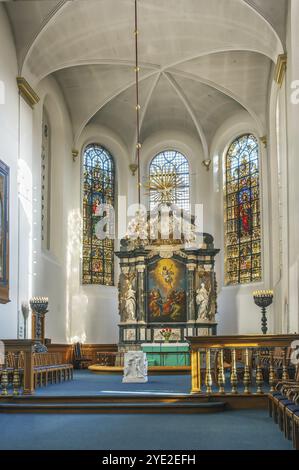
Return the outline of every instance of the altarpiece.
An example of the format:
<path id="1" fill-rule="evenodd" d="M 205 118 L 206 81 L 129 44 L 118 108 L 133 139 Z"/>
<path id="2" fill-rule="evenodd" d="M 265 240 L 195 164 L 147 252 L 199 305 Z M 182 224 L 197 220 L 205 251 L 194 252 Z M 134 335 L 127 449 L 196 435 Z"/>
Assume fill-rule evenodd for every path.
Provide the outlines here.
<path id="1" fill-rule="evenodd" d="M 142 343 L 151 343 L 164 341 L 162 329 L 171 329 L 169 341 L 179 343 L 185 341 L 185 336 L 211 335 L 216 334 L 217 288 L 214 266 L 215 258 L 219 250 L 214 248 L 213 236 L 205 233 L 198 238 L 202 241 L 198 246 L 189 246 L 186 242 L 186 236 L 182 232 L 180 238 L 174 238 L 173 228 L 169 231 L 167 237 L 163 236 L 161 225 L 161 213 L 159 209 L 154 224 L 150 226 L 150 213 L 143 223 L 145 232 L 150 232 L 153 225 L 156 230 L 156 238 L 145 236 L 145 239 L 132 239 L 128 237 L 121 241 L 121 250 L 115 253 L 120 260 L 119 297 L 119 312 L 120 316 L 119 331 L 119 347 L 120 351 L 140 349 Z M 169 215 L 170 228 L 175 226 L 175 214 L 170 210 Z"/>

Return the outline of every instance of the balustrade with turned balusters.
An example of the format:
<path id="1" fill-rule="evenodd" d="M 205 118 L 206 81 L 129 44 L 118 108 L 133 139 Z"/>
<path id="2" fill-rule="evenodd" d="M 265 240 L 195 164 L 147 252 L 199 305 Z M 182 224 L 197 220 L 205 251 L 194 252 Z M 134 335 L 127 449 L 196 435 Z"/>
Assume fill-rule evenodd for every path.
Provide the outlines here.
<path id="1" fill-rule="evenodd" d="M 299 340 L 299 335 L 266 335 L 230 336 L 190 337 L 186 338 L 190 344 L 191 356 L 191 394 L 212 394 L 248 395 L 253 394 L 260 395 L 267 391 L 274 391 L 277 379 L 288 380 L 290 372 L 294 372 L 295 366 L 291 364 L 290 355 L 294 342 Z M 279 358 L 275 357 L 278 350 L 280 353 Z"/>

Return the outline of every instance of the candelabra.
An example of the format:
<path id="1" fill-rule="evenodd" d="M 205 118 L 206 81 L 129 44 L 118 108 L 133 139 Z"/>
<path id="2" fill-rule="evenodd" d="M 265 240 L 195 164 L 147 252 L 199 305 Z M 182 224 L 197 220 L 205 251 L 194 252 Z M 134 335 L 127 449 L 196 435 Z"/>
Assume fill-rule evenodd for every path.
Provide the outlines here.
<path id="1" fill-rule="evenodd" d="M 263 334 L 267 334 L 268 329 L 267 327 L 267 323 L 266 308 L 270 306 L 272 304 L 273 300 L 273 291 L 271 290 L 263 290 L 259 291 L 255 291 L 253 294 L 254 301 L 257 306 L 261 308 L 262 312 L 262 316 L 261 321 L 262 326 L 261 329 Z"/>
<path id="2" fill-rule="evenodd" d="M 48 311 L 48 298 L 46 297 L 33 297 L 30 301 L 30 304 L 32 311 L 41 314 L 46 314 Z"/>
<path id="3" fill-rule="evenodd" d="M 45 315 L 48 311 L 48 297 L 35 297 L 30 300 L 30 304 L 32 311 L 32 338 L 36 341 L 35 348 L 36 352 L 42 352 L 47 350 L 43 343 L 45 338 Z"/>

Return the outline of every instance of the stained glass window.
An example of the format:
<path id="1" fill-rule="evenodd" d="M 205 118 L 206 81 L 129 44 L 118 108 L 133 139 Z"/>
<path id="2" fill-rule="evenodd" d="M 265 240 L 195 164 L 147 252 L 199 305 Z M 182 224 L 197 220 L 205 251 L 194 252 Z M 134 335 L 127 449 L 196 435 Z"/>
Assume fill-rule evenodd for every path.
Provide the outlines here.
<path id="1" fill-rule="evenodd" d="M 106 149 L 96 144 L 92 144 L 87 146 L 84 152 L 83 165 L 83 256 L 82 279 L 83 284 L 113 285 L 114 281 L 114 240 L 107 237 L 105 238 L 99 236 L 99 226 L 104 217 L 107 215 L 107 210 L 102 209 L 101 204 L 109 204 L 114 208 L 114 189 L 115 179 L 114 162 L 112 157 Z M 104 231 L 108 229 L 105 225 Z"/>
<path id="2" fill-rule="evenodd" d="M 224 210 L 225 226 L 225 283 L 228 285 L 243 284 L 260 281 L 262 276 L 261 259 L 261 234 L 260 209 L 259 164 L 259 145 L 257 139 L 252 135 L 243 135 L 235 140 L 230 146 L 226 156 L 225 165 L 225 206 Z"/>
<path id="3" fill-rule="evenodd" d="M 173 203 L 177 205 L 179 208 L 190 211 L 190 180 L 189 163 L 186 157 L 180 152 L 173 150 L 168 150 L 160 153 L 153 158 L 150 164 L 150 177 L 156 174 L 163 173 L 176 173 L 180 182 L 179 188 L 175 190 L 175 194 Z M 150 190 L 149 198 L 150 202 L 150 211 L 156 206 L 155 197 L 155 190 Z"/>

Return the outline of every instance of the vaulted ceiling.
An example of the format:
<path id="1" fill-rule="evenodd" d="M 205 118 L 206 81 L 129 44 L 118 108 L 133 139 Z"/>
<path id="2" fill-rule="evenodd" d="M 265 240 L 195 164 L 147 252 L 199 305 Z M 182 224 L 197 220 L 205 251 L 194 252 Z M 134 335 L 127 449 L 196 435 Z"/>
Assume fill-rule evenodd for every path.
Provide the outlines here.
<path id="1" fill-rule="evenodd" d="M 199 139 L 206 154 L 216 131 L 225 120 L 241 110 L 247 110 L 260 129 L 265 129 L 267 100 L 271 68 L 278 55 L 284 52 L 287 0 L 139 0 L 139 53 L 141 65 L 140 85 L 141 117 L 141 135 L 144 140 L 160 130 L 183 130 Z M 15 37 L 20 73 L 34 86 L 49 75 L 53 75 L 61 87 L 68 106 L 72 122 L 75 143 L 88 122 L 98 123 L 116 131 L 131 152 L 136 142 L 134 79 L 134 0 L 78 0 L 70 1 L 7 1 L 6 7 Z"/>

